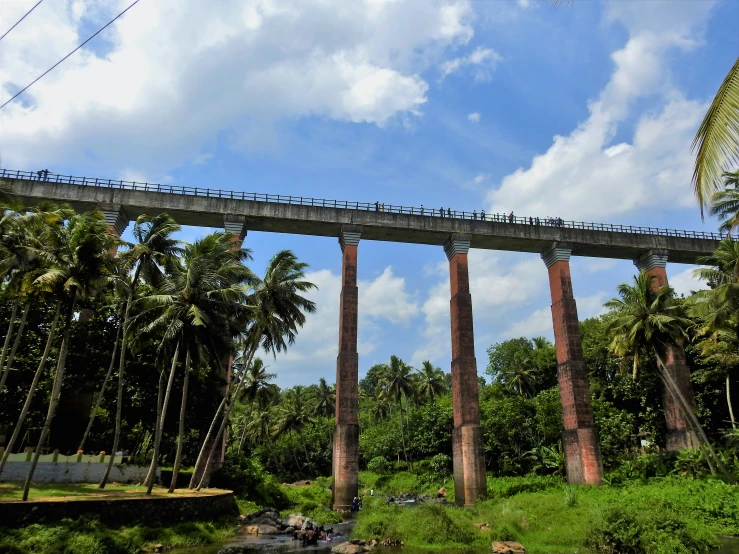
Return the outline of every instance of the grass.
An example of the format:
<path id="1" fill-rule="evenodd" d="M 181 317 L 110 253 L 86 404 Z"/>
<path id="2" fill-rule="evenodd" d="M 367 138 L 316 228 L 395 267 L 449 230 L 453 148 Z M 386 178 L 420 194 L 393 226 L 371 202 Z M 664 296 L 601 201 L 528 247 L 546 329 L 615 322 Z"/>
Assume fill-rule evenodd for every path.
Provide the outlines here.
<path id="1" fill-rule="evenodd" d="M 209 545 L 235 534 L 236 530 L 231 517 L 209 522 L 192 522 L 173 525 L 152 527 L 141 525 L 129 527 L 112 528 L 105 526 L 94 518 L 81 518 L 76 520 L 66 519 L 54 524 L 36 524 L 14 529 L 4 529 L 0 539 L 0 553 L 9 554 L 137 554 L 142 550 L 151 550 L 154 545 L 162 543 L 166 548 Z"/>
<path id="2" fill-rule="evenodd" d="M 491 540 L 514 540 L 522 543 L 530 554 L 560 554 L 591 551 L 608 552 L 632 552 L 636 554 L 690 554 L 702 552 L 715 545 L 718 535 L 739 535 L 739 489 L 715 480 L 695 480 L 684 478 L 654 479 L 646 483 L 634 482 L 622 487 L 564 487 L 559 480 L 542 481 L 541 478 L 489 480 L 490 499 L 479 503 L 470 510 L 430 503 L 416 508 L 386 506 L 377 498 L 365 503 L 365 509 L 359 513 L 353 537 L 402 540 L 406 545 L 443 550 L 452 548 L 489 547 Z M 488 523 L 487 530 L 479 531 L 476 524 Z M 388 492 L 377 486 L 376 493 Z"/>
<path id="3" fill-rule="evenodd" d="M 136 498 L 145 496 L 146 487 L 142 486 L 110 483 L 103 489 L 99 489 L 97 484 L 39 484 L 32 486 L 29 492 L 29 500 L 40 501 L 85 499 L 100 498 Z M 0 484 L 0 502 L 9 501 L 17 501 L 22 500 L 23 484 L 16 482 L 5 482 Z M 178 495 L 193 494 L 211 494 L 222 491 L 218 489 L 203 489 L 198 493 L 184 489 L 178 489 L 173 493 Z M 167 496 L 167 487 L 153 487 L 152 496 Z"/>

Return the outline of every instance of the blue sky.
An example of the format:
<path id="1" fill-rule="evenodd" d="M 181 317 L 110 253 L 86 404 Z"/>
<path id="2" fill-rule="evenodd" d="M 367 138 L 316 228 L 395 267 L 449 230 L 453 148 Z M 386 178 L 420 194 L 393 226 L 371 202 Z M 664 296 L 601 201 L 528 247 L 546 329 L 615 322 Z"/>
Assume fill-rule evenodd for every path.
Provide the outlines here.
<path id="1" fill-rule="evenodd" d="M 739 2 L 709 0 L 574 2 L 556 9 L 546 1 L 384 0 L 225 0 L 214 2 L 143 0 L 122 19 L 0 113 L 0 166 L 33 170 L 44 166 L 55 172 L 228 189 L 495 212 L 705 230 L 714 230 L 715 221 L 702 222 L 690 189 L 692 138 L 711 98 L 739 52 Z M 449 298 L 447 260 L 439 247 L 361 241 L 359 249 L 360 311 L 360 373 L 394 353 L 416 366 L 426 358 L 448 371 L 450 364 Z M 479 373 L 485 371 L 487 346 L 513 336 L 552 336 L 546 270 L 538 255 L 471 251 L 470 264 Z M 319 307 L 288 354 L 268 362 L 281 387 L 334 379 L 337 342 L 340 250 L 336 239 L 249 232 L 245 243 L 254 253 L 253 269 L 260 273 L 273 253 L 287 247 L 310 265 L 310 278 L 321 287 L 313 296 Z M 0 55 L 0 101 L 32 80 L 129 3 L 72 1 L 44 2 L 4 40 Z M 581 317 L 597 315 L 618 284 L 635 273 L 632 262 L 573 258 L 573 282 Z M 0 33 L 18 19 L 34 2 L 15 0 L 0 3 Z M 689 266 L 670 264 L 667 272 L 679 292 L 698 288 Z M 190 241 L 206 231 L 188 227 L 182 237 Z"/>

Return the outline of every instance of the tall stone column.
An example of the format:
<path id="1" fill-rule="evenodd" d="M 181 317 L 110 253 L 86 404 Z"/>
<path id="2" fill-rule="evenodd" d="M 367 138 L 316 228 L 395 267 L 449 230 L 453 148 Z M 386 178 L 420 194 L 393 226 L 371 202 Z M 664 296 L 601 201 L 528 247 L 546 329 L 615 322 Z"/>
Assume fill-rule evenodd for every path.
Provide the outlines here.
<path id="1" fill-rule="evenodd" d="M 333 447 L 333 469 L 332 508 L 338 511 L 350 511 L 353 497 L 358 494 L 358 467 L 359 463 L 358 442 L 359 429 L 358 424 L 358 357 L 357 348 L 358 314 L 357 252 L 361 234 L 361 227 L 343 227 L 339 239 L 342 252 L 342 289 L 340 299 L 339 345 L 337 361 L 336 388 L 336 423 Z"/>
<path id="2" fill-rule="evenodd" d="M 451 368 L 452 380 L 453 416 L 454 425 L 452 437 L 453 445 L 453 463 L 455 486 L 455 502 L 461 506 L 472 506 L 477 500 L 486 497 L 486 480 L 482 433 L 480 422 L 476 360 L 475 356 L 472 305 L 469 286 L 468 263 L 467 255 L 470 245 L 469 237 L 455 234 L 450 237 L 444 248 L 450 267 L 450 279 L 451 297 L 450 301 L 452 356 Z"/>
<path id="3" fill-rule="evenodd" d="M 663 406 L 666 423 L 666 450 L 677 451 L 683 448 L 696 448 L 700 445 L 697 437 L 680 410 L 678 404 L 667 390 L 663 388 Z M 683 346 L 676 346 L 668 350 L 666 364 L 668 374 L 672 376 L 676 384 L 693 410 L 695 409 L 695 400 Z M 634 263 L 639 270 L 655 277 L 652 282 L 652 286 L 655 291 L 660 287 L 668 284 L 666 272 L 667 252 L 659 250 L 650 250 L 638 257 Z"/>
<path id="4" fill-rule="evenodd" d="M 551 306 L 558 368 L 558 381 L 560 392 L 563 416 L 563 444 L 568 482 L 572 484 L 585 484 L 600 485 L 603 475 L 602 458 L 591 406 L 588 379 L 583 357 L 578 315 L 572 287 L 569 264 L 571 249 L 567 244 L 556 244 L 541 256 L 548 269 L 552 304 Z"/>

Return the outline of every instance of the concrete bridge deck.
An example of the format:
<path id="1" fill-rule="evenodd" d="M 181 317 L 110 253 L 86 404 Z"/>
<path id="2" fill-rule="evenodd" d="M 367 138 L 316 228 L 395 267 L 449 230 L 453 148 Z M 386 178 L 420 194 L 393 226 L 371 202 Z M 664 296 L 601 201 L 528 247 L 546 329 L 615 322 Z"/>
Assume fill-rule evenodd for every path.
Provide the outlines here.
<path id="1" fill-rule="evenodd" d="M 30 206 L 46 201 L 68 203 L 80 211 L 97 208 L 121 210 L 126 218 L 134 220 L 142 213 L 167 212 L 181 224 L 208 227 L 224 227 L 224 220 L 244 222 L 246 230 L 338 237 L 343 226 L 362 226 L 362 239 L 435 245 L 442 246 L 452 234 L 468 235 L 472 248 L 540 253 L 556 242 L 571 245 L 572 255 L 633 260 L 648 249 L 665 251 L 670 262 L 697 263 L 697 259 L 713 252 L 722 236 L 718 234 L 634 226 L 564 221 L 557 225 L 526 217 L 516 217 L 513 223 L 501 220 L 491 221 L 491 214 L 487 214 L 484 222 L 478 213 L 452 211 L 439 216 L 439 209 L 385 205 L 304 197 L 228 191 L 198 187 L 183 187 L 49 174 L 45 180 L 30 172 L 0 170 L 0 178 L 10 184 L 23 202 Z"/>

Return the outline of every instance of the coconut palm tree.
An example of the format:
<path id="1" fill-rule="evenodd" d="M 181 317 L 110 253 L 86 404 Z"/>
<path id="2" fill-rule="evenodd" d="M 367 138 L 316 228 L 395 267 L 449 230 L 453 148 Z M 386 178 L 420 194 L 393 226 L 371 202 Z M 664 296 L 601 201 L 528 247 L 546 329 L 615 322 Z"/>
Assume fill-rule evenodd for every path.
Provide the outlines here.
<path id="1" fill-rule="evenodd" d="M 739 164 L 739 56 L 721 85 L 698 130 L 692 144 L 692 150 L 697 152 L 693 176 L 693 185 L 702 213 L 706 204 L 709 203 L 714 193 L 720 189 L 722 174 L 732 165 Z"/>
<path id="2" fill-rule="evenodd" d="M 232 235 L 219 232 L 207 236 L 184 248 L 181 265 L 172 267 L 172 273 L 162 281 L 155 294 L 143 299 L 144 309 L 143 316 L 153 315 L 154 319 L 143 331 L 162 335 L 162 344 L 176 345 L 159 426 L 161 436 L 174 371 L 180 350 L 185 354 L 182 396 L 177 447 L 169 493 L 173 492 L 179 471 L 184 437 L 184 420 L 186 412 L 188 382 L 192 362 L 206 367 L 214 360 L 221 360 L 233 351 L 233 339 L 239 334 L 238 321 L 244 317 L 244 303 L 247 298 L 248 285 L 254 280 L 252 272 L 241 263 L 250 257 L 249 251 L 233 248 Z M 158 455 L 156 440 L 151 466 L 155 471 Z M 151 478 L 147 493 L 149 495 L 154 482 Z"/>
<path id="3" fill-rule="evenodd" d="M 287 433 L 289 438 L 295 461 L 299 471 L 303 471 L 299 464 L 293 439 L 293 432 L 297 433 L 300 437 L 303 427 L 311 420 L 308 409 L 304 401 L 305 394 L 303 386 L 297 386 L 290 390 L 286 391 L 284 396 L 280 404 L 279 418 L 274 433 L 275 437 Z M 300 440 L 303 445 L 306 460 L 310 465 L 310 461 L 304 441 Z"/>
<path id="4" fill-rule="evenodd" d="M 121 324 L 123 329 L 119 362 L 116 419 L 113 445 L 107 467 L 99 485 L 101 489 L 106 485 L 118 447 L 120 435 L 126 355 L 130 332 L 127 328 L 140 277 L 142 277 L 151 285 L 155 286 L 164 282 L 164 268 L 174 269 L 177 255 L 182 252 L 181 241 L 172 238 L 172 235 L 180 230 L 180 226 L 165 213 L 152 217 L 143 214 L 137 218 L 133 228 L 133 233 L 136 243 L 127 245 L 128 249 L 118 254 L 126 270 L 133 268 L 133 276 L 129 285 L 124 315 Z"/>
<path id="5" fill-rule="evenodd" d="M 416 387 L 416 391 L 418 398 L 432 403 L 438 395 L 439 397 L 446 389 L 443 371 L 440 368 L 434 367 L 430 361 L 427 360 L 422 362 L 422 367 L 418 371 Z"/>
<path id="6" fill-rule="evenodd" d="M 336 400 L 335 385 L 329 386 L 327 383 L 325 378 L 321 377 L 318 384 L 315 388 L 314 393 L 314 412 L 317 416 L 326 417 L 330 417 L 334 415 L 335 411 L 335 404 Z"/>
<path id="7" fill-rule="evenodd" d="M 739 226 L 739 171 L 723 172 L 724 184 L 724 189 L 713 194 L 708 212 L 712 216 L 722 221 L 718 229 L 729 236 L 733 230 Z"/>
<path id="8" fill-rule="evenodd" d="M 298 329 L 304 325 L 306 318 L 305 313 L 315 313 L 315 304 L 301 295 L 317 287 L 312 283 L 306 280 L 304 271 L 309 265 L 298 261 L 296 256 L 289 250 L 283 250 L 274 255 L 267 266 L 264 279 L 252 278 L 252 291 L 247 300 L 247 310 L 248 326 L 244 336 L 243 366 L 247 368 L 251 365 L 254 355 L 259 347 L 275 356 L 294 343 Z M 199 488 L 205 483 L 218 441 L 226 426 L 231 405 L 227 401 L 229 395 L 225 395 L 217 410 L 198 456 L 190 485 L 192 489 L 208 445 L 210 449 L 205 467 L 200 478 Z M 211 441 L 212 433 L 223 410 L 222 420 L 215 439 Z"/>
<path id="9" fill-rule="evenodd" d="M 530 397 L 534 395 L 536 391 L 536 385 L 539 379 L 538 374 L 538 370 L 534 362 L 526 352 L 522 351 L 518 351 L 513 357 L 511 365 L 502 369 L 499 376 L 501 382 L 507 390 L 517 395 Z"/>
<path id="10" fill-rule="evenodd" d="M 255 405 L 263 410 L 271 404 L 277 392 L 275 384 L 269 383 L 277 374 L 266 372 L 267 367 L 260 358 L 254 358 L 253 361 L 246 370 L 243 377 L 243 385 L 241 393 L 241 401 L 250 405 Z"/>
<path id="11" fill-rule="evenodd" d="M 611 338 L 610 350 L 623 360 L 633 358 L 633 372 L 636 377 L 639 370 L 650 366 L 649 361 L 655 359 L 659 377 L 685 419 L 696 434 L 709 450 L 711 458 L 722 467 L 702 427 L 698 421 L 693 408 L 686 399 L 666 366 L 668 351 L 673 348 L 682 346 L 688 339 L 687 329 L 694 323 L 684 315 L 684 307 L 673 298 L 673 290 L 668 286 L 663 286 L 654 291 L 652 284 L 655 277 L 643 271 L 634 277 L 634 285 L 622 284 L 618 287 L 619 297 L 606 302 L 605 306 L 613 311 L 613 316 L 606 328 Z M 713 470 L 713 464 L 707 455 L 707 461 Z"/>
<path id="12" fill-rule="evenodd" d="M 392 355 L 389 364 L 383 366 L 381 375 L 382 389 L 382 394 L 387 396 L 388 400 L 394 400 L 398 406 L 398 410 L 403 450 L 406 461 L 408 461 L 403 423 L 402 410 L 402 402 L 404 398 L 407 400 L 414 391 L 414 381 L 412 375 L 412 368 L 405 364 L 398 356 Z"/>
<path id="13" fill-rule="evenodd" d="M 62 295 L 63 333 L 47 414 L 24 486 L 23 501 L 27 500 L 30 487 L 42 448 L 47 436 L 59 401 L 66 364 L 66 360 L 71 332 L 71 324 L 78 299 L 90 298 L 107 286 L 114 271 L 115 262 L 112 251 L 120 242 L 118 238 L 108 233 L 103 213 L 97 211 L 73 216 L 68 222 L 61 233 L 48 235 L 57 242 L 45 248 L 32 247 L 34 252 L 45 262 L 45 267 L 39 270 L 33 282 L 42 292 L 51 293 L 56 292 Z"/>

